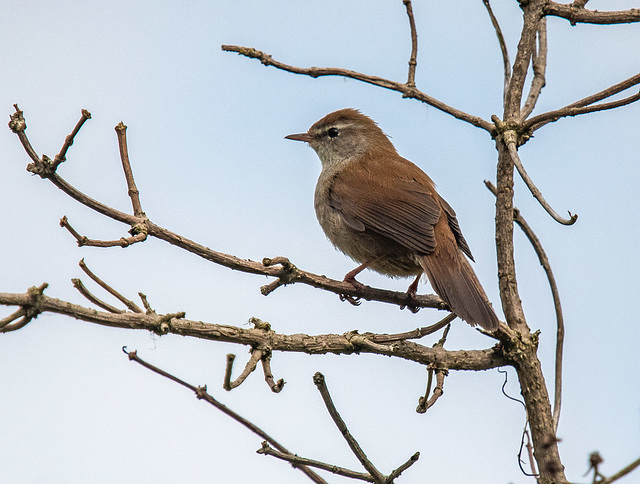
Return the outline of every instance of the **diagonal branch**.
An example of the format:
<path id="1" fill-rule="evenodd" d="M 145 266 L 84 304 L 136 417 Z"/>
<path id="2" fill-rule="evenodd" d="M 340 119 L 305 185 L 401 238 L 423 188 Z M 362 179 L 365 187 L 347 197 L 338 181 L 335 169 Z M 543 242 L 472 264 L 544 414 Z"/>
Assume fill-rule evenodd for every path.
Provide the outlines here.
<path id="1" fill-rule="evenodd" d="M 614 24 L 640 22 L 640 9 L 636 8 L 622 11 L 605 11 L 589 10 L 584 8 L 586 2 L 580 1 L 573 2 L 572 4 L 563 4 L 553 1 L 547 1 L 544 10 L 545 15 L 561 17 L 570 21 L 572 25 L 579 23 L 602 24 Z"/>
<path id="2" fill-rule="evenodd" d="M 493 124 L 479 117 L 471 115 L 450 106 L 430 96 L 415 88 L 402 83 L 375 76 L 368 75 L 347 69 L 328 67 L 318 67 L 302 68 L 289 65 L 273 59 L 270 55 L 253 48 L 231 45 L 222 45 L 222 51 L 235 52 L 246 57 L 258 59 L 264 66 L 271 66 L 292 73 L 309 76 L 314 78 L 326 76 L 336 76 L 354 79 L 380 87 L 402 93 L 404 98 L 412 98 L 425 103 L 461 120 L 492 133 L 494 132 Z"/>
<path id="3" fill-rule="evenodd" d="M 89 119 L 91 119 L 91 115 L 89 111 L 83 109 L 81 112 L 81 117 L 72 131 L 65 139 L 65 141 L 59 153 L 55 156 L 54 161 L 54 170 L 58 165 L 66 160 L 66 154 L 70 146 L 73 144 L 75 137 L 85 122 Z"/>
<path id="4" fill-rule="evenodd" d="M 122 303 L 131 311 L 138 313 L 143 313 L 142 309 L 132 301 L 127 298 L 104 281 L 89 269 L 83 258 L 79 262 L 80 268 L 95 282 L 106 291 L 110 294 L 116 298 Z"/>
<path id="5" fill-rule="evenodd" d="M 518 155 L 515 140 L 511 140 L 507 143 L 507 147 L 512 160 L 523 180 L 533 195 L 552 218 L 563 225 L 571 225 L 575 223 L 579 215 L 569 213 L 570 218 L 566 219 L 560 216 L 547 202 L 540 191 L 533 182 L 526 171 Z"/>
<path id="6" fill-rule="evenodd" d="M 196 387 L 161 369 L 139 358 L 136 351 L 128 352 L 124 346 L 123 350 L 128 356 L 130 361 L 134 361 L 149 370 L 181 385 L 189 389 L 195 393 L 197 398 L 205 401 L 235 420 L 252 432 L 256 434 L 279 450 L 281 452 L 289 455 L 293 455 L 287 449 L 261 429 L 251 422 L 218 401 L 208 393 L 206 386 L 202 387 Z M 294 468 L 298 468 L 317 484 L 327 484 L 326 481 L 310 469 L 303 465 L 294 465 Z"/>

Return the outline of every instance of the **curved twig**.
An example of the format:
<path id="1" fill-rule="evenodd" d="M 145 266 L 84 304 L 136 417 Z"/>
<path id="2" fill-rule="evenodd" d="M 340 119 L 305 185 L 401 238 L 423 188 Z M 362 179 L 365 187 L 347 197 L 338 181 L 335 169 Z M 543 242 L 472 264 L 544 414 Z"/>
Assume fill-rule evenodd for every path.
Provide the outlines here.
<path id="1" fill-rule="evenodd" d="M 417 89 L 406 84 L 393 81 L 380 77 L 368 75 L 347 69 L 327 67 L 318 67 L 302 68 L 289 65 L 273 59 L 270 55 L 253 48 L 231 45 L 222 45 L 222 51 L 235 52 L 246 57 L 258 59 L 264 66 L 271 66 L 292 73 L 309 76 L 314 78 L 326 76 L 336 76 L 354 79 L 384 88 L 402 93 L 404 98 L 412 98 L 425 103 L 472 125 L 492 133 L 494 132 L 493 124 L 477 116 L 474 116 L 452 107 L 428 95 Z"/>
<path id="2" fill-rule="evenodd" d="M 261 363 L 262 363 L 265 380 L 272 392 L 279 393 L 283 388 L 286 382 L 281 378 L 275 383 L 270 364 L 271 360 L 271 352 L 267 352 L 262 356 Z"/>
<path id="3" fill-rule="evenodd" d="M 514 164 L 523 180 L 533 195 L 552 218 L 563 225 L 571 225 L 575 223 L 578 218 L 578 215 L 569 213 L 570 218 L 566 219 L 560 216 L 547 202 L 540 191 L 533 182 L 527 173 L 518 155 L 515 140 L 511 140 L 507 141 L 507 148 Z"/>
<path id="4" fill-rule="evenodd" d="M 258 361 L 262 358 L 262 350 L 256 348 L 251 351 L 251 356 L 241 374 L 233 381 L 231 381 L 231 377 L 234 361 L 236 356 L 233 354 L 228 354 L 223 386 L 225 390 L 229 391 L 237 387 L 243 383 L 249 375 L 251 373 L 256 369 Z"/>
<path id="5" fill-rule="evenodd" d="M 100 278 L 94 273 L 90 270 L 84 260 L 85 259 L 80 259 L 79 264 L 80 268 L 96 283 L 110 294 L 116 298 L 122 303 L 131 311 L 138 313 L 143 313 L 143 310 L 135 303 L 124 296 L 119 292 Z"/>
<path id="6" fill-rule="evenodd" d="M 84 285 L 81 280 L 77 278 L 70 279 L 74 287 L 79 291 L 81 295 L 94 304 L 109 312 L 118 314 L 124 312 L 124 310 L 119 309 L 103 301 L 91 293 Z"/>

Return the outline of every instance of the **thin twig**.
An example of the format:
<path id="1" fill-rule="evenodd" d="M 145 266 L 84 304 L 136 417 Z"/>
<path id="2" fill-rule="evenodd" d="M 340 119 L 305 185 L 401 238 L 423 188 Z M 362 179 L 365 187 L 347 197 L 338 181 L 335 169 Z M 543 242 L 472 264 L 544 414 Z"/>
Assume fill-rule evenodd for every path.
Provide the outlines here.
<path id="1" fill-rule="evenodd" d="M 416 26 L 412 8 L 411 0 L 403 0 L 403 4 L 405 5 L 408 18 L 409 18 L 411 37 L 411 42 L 412 46 L 409 64 L 408 79 L 406 85 L 409 87 L 415 88 L 416 85 L 415 80 L 415 75 L 417 64 L 417 58 L 418 42 Z"/>
<path id="2" fill-rule="evenodd" d="M 419 399 L 419 403 L 416 409 L 416 413 L 424 413 L 435 404 L 437 400 L 441 397 L 443 393 L 444 378 L 448 375 L 448 370 L 443 368 L 437 368 L 432 365 L 428 365 L 428 378 L 425 395 Z M 433 348 L 443 348 L 451 326 L 448 324 L 440 340 L 433 345 Z M 431 397 L 429 399 L 434 371 L 436 376 L 436 386 Z"/>
<path id="3" fill-rule="evenodd" d="M 535 131 L 545 125 L 565 117 L 571 117 L 601 111 L 613 109 L 627 105 L 640 100 L 640 91 L 637 93 L 619 100 L 581 107 L 576 107 L 570 106 L 536 116 L 532 118 L 523 126 L 531 132 Z"/>
<path id="4" fill-rule="evenodd" d="M 63 216 L 60 221 L 60 226 L 68 230 L 75 239 L 79 247 L 85 246 L 100 247 L 104 248 L 109 247 L 119 247 L 126 248 L 136 243 L 145 241 L 147 237 L 147 232 L 141 232 L 129 237 L 121 237 L 120 239 L 107 241 L 105 240 L 90 239 L 86 236 L 80 235 L 70 224 L 67 217 Z"/>
<path id="5" fill-rule="evenodd" d="M 349 431 L 345 423 L 339 414 L 330 396 L 329 391 L 326 385 L 324 376 L 320 372 L 316 372 L 313 378 L 314 383 L 319 391 L 327 409 L 331 417 L 352 451 L 363 466 L 369 473 L 374 478 L 373 482 L 380 483 L 385 483 L 385 477 L 373 464 L 367 457 L 358 443 Z"/>
<path id="6" fill-rule="evenodd" d="M 555 308 L 557 328 L 556 343 L 555 370 L 555 380 L 554 403 L 553 415 L 555 432 L 557 431 L 561 409 L 562 389 L 562 385 L 563 347 L 565 331 L 563 314 L 559 292 L 551 266 L 545 251 L 539 239 L 516 207 L 514 207 L 514 220 L 522 230 L 532 245 L 545 272 L 549 283 Z M 485 180 L 486 187 L 495 195 L 497 195 L 497 189 L 490 181 Z"/>
<path id="7" fill-rule="evenodd" d="M 454 313 L 450 313 L 446 317 L 430 326 L 419 328 L 408 332 L 392 334 L 376 335 L 367 335 L 369 340 L 376 343 L 386 343 L 411 339 L 419 339 L 425 336 L 433 333 L 445 327 L 457 317 Z"/>
<path id="8" fill-rule="evenodd" d="M 288 450 L 265 432 L 254 424 L 218 401 L 207 392 L 207 387 L 196 387 L 161 369 L 139 358 L 136 351 L 128 352 L 125 346 L 122 351 L 128 355 L 129 359 L 152 371 L 189 389 L 196 394 L 197 398 L 205 401 L 232 418 L 241 424 L 246 428 L 268 442 L 281 452 L 292 455 Z M 302 465 L 298 466 L 293 467 L 299 469 L 304 473 L 313 481 L 317 484 L 328 484 L 318 474 Z"/>
<path id="9" fill-rule="evenodd" d="M 534 75 L 528 96 L 522 109 L 520 117 L 521 121 L 527 118 L 531 113 L 535 107 L 542 89 L 546 83 L 547 47 L 547 32 L 546 17 L 541 17 L 537 33 L 538 45 L 537 50 L 533 53 L 532 66 Z"/>
<path id="10" fill-rule="evenodd" d="M 275 60 L 268 54 L 253 48 L 231 45 L 222 45 L 222 51 L 235 52 L 246 57 L 258 59 L 264 66 L 270 66 L 296 74 L 305 75 L 315 78 L 326 76 L 336 76 L 354 79 L 384 88 L 402 93 L 404 98 L 412 98 L 425 103 L 472 125 L 492 133 L 494 132 L 493 124 L 477 116 L 474 116 L 452 107 L 424 93 L 417 89 L 398 82 L 375 76 L 368 75 L 347 69 L 327 67 L 318 67 L 302 68 L 289 65 Z"/>
<path id="11" fill-rule="evenodd" d="M 126 135 L 127 126 L 121 121 L 115 128 L 117 134 L 119 150 L 123 168 L 127 184 L 129 196 L 131 199 L 134 216 L 144 218 L 145 215 L 142 209 L 139 197 L 139 192 L 135 183 L 128 155 L 128 151 Z"/>
<path id="12" fill-rule="evenodd" d="M 518 155 L 515 140 L 511 140 L 507 143 L 507 147 L 512 160 L 523 180 L 533 195 L 552 218 L 563 225 L 571 225 L 575 223 L 579 215 L 569 213 L 570 218 L 566 219 L 557 214 L 553 208 L 546 201 L 539 190 L 528 175 Z"/>
<path id="13" fill-rule="evenodd" d="M 397 478 L 406 470 L 410 467 L 416 462 L 417 462 L 420 456 L 420 452 L 416 452 L 404 463 L 390 473 L 387 479 L 387 482 L 390 483 L 394 481 Z"/>
<path id="14" fill-rule="evenodd" d="M 251 356 L 241 374 L 232 383 L 231 377 L 235 355 L 233 354 L 228 354 L 223 386 L 225 390 L 229 391 L 243 383 L 249 375 L 251 373 L 255 370 L 262 356 L 262 350 L 256 348 L 252 350 Z"/>
<path id="15" fill-rule="evenodd" d="M 72 131 L 65 139 L 65 141 L 59 153 L 55 157 L 53 162 L 54 168 L 53 166 L 54 171 L 60 164 L 66 160 L 66 154 L 70 146 L 73 144 L 75 137 L 85 122 L 89 119 L 91 119 L 91 113 L 85 109 L 81 109 L 81 117 Z"/>
<path id="16" fill-rule="evenodd" d="M 507 90 L 510 82 L 511 72 L 511 65 L 505 39 L 498 21 L 494 14 L 491 6 L 489 0 L 482 0 L 488 12 L 498 40 L 502 55 L 503 63 L 504 77 L 503 98 L 503 102 L 506 97 Z"/>
<path id="17" fill-rule="evenodd" d="M 83 258 L 79 261 L 79 265 L 82 270 L 96 283 L 110 294 L 116 298 L 121 302 L 131 311 L 138 313 L 143 313 L 143 310 L 135 303 L 124 296 L 100 278 L 88 268 Z"/>
<path id="18" fill-rule="evenodd" d="M 277 451 L 270 447 L 266 441 L 263 441 L 261 448 L 257 450 L 257 454 L 269 455 L 291 463 L 295 467 L 303 465 L 305 466 L 314 467 L 328 471 L 334 474 L 353 479 L 369 482 L 375 482 L 373 477 L 367 473 L 359 472 L 344 468 L 336 465 L 330 464 L 315 460 L 285 453 Z"/>
<path id="19" fill-rule="evenodd" d="M 119 309 L 101 300 L 90 292 L 84 285 L 81 280 L 77 278 L 70 279 L 71 280 L 75 288 L 88 300 L 94 304 L 112 313 L 118 314 L 124 312 L 124 310 Z"/>

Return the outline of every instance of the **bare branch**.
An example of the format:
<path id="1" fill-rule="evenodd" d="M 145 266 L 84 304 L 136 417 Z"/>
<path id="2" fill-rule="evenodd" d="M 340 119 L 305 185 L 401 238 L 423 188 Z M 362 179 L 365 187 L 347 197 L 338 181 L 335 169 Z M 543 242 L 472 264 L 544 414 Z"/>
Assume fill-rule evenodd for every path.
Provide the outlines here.
<path id="1" fill-rule="evenodd" d="M 416 462 L 417 462 L 420 456 L 420 452 L 416 452 L 404 463 L 400 466 L 390 473 L 387 479 L 387 482 L 391 483 L 398 477 L 407 469 L 412 466 Z"/>
<path id="2" fill-rule="evenodd" d="M 549 1 L 545 3 L 544 11 L 545 15 L 561 17 L 569 20 L 572 25 L 579 23 L 602 24 L 615 24 L 640 22 L 640 9 L 631 9 L 623 11 L 605 11 L 589 10 L 584 8 L 586 2 L 580 1 L 575 1 L 571 4 L 563 4 L 553 1 Z"/>
<path id="3" fill-rule="evenodd" d="M 263 352 L 259 349 L 252 349 L 251 356 L 241 374 L 232 383 L 231 378 L 234 360 L 236 356 L 233 354 L 228 354 L 223 386 L 225 390 L 229 391 L 243 383 L 249 375 L 252 372 L 256 369 L 258 361 L 260 361 Z"/>
<path id="4" fill-rule="evenodd" d="M 253 48 L 230 45 L 222 45 L 222 50 L 229 52 L 235 52 L 246 57 L 258 59 L 264 66 L 272 66 L 292 73 L 309 76 L 314 78 L 326 76 L 336 76 L 354 79 L 380 87 L 402 93 L 404 98 L 412 98 L 425 103 L 472 125 L 493 133 L 493 124 L 479 117 L 471 115 L 450 106 L 430 96 L 411 86 L 376 76 L 372 76 L 346 69 L 326 67 L 318 67 L 302 68 L 288 65 L 275 60 L 268 54 Z"/>
<path id="5" fill-rule="evenodd" d="M 132 301 L 125 297 L 119 292 L 112 287 L 100 278 L 90 270 L 82 258 L 79 262 L 80 268 L 96 283 L 110 294 L 116 298 L 121 302 L 131 311 L 138 313 L 143 313 L 142 309 Z"/>
<path id="6" fill-rule="evenodd" d="M 207 387 L 196 387 L 161 369 L 139 358 L 136 351 L 128 352 L 124 346 L 123 351 L 128 355 L 129 359 L 152 371 L 189 389 L 195 393 L 197 398 L 205 401 L 232 418 L 241 424 L 246 428 L 268 442 L 280 451 L 287 454 L 292 455 L 288 450 L 265 432 L 254 424 L 219 402 L 207 392 Z M 301 470 L 317 484 L 327 484 L 325 480 L 323 479 L 313 471 L 302 465 L 294 465 L 293 467 Z"/>
<path id="7" fill-rule="evenodd" d="M 419 399 L 419 403 L 416 409 L 416 413 L 426 413 L 427 410 L 433 406 L 443 393 L 444 378 L 449 374 L 446 368 L 437 368 L 432 365 L 429 365 L 428 370 L 428 380 L 425 395 Z M 450 328 L 448 324 L 440 340 L 433 345 L 434 348 L 443 348 L 445 342 Z M 430 399 L 429 397 L 434 371 L 436 375 L 436 387 Z"/>
<path id="8" fill-rule="evenodd" d="M 553 415 L 555 432 L 557 432 L 561 408 L 562 392 L 562 372 L 563 352 L 564 334 L 565 334 L 563 313 L 558 288 L 547 256 L 540 241 L 533 230 L 528 224 L 518 209 L 514 207 L 514 220 L 522 230 L 532 245 L 545 272 L 550 286 L 555 309 L 557 326 L 555 368 L 555 381 L 554 404 Z M 492 193 L 497 196 L 497 190 L 493 184 L 489 181 L 485 179 L 485 184 Z"/>
<path id="9" fill-rule="evenodd" d="M 127 126 L 121 121 L 115 128 L 117 134 L 119 150 L 128 189 L 128 193 L 132 203 L 133 213 L 135 217 L 144 218 L 146 217 L 142 209 L 139 197 L 139 192 L 135 183 L 128 155 L 128 151 L 126 135 Z"/>
<path id="10" fill-rule="evenodd" d="M 523 180 L 533 195 L 552 218 L 563 225 L 571 225 L 575 223 L 579 215 L 569 213 L 570 218 L 566 219 L 557 214 L 544 198 L 539 190 L 533 182 L 527 173 L 518 155 L 515 140 L 511 140 L 507 143 L 507 147 L 512 160 Z"/>
<path id="11" fill-rule="evenodd" d="M 53 164 L 54 164 L 54 171 L 58 166 L 60 164 L 66 160 L 66 154 L 70 146 L 73 144 L 75 137 L 85 122 L 89 119 L 91 119 L 91 115 L 89 111 L 82 109 L 80 119 L 70 134 L 65 139 L 65 141 L 59 153 L 55 156 Z"/>
<path id="12" fill-rule="evenodd" d="M 331 398 L 323 375 L 319 371 L 313 376 L 313 381 L 320 393 L 327 409 L 334 422 L 354 454 L 363 466 L 369 473 L 374 478 L 373 482 L 384 484 L 386 481 L 385 477 L 373 464 L 368 458 L 356 440 L 349 431 L 345 423 L 339 414 Z"/>
<path id="13" fill-rule="evenodd" d="M 417 55 L 418 43 L 416 26 L 412 8 L 411 0 L 403 0 L 409 20 L 410 26 L 412 48 L 409 63 L 408 79 L 406 85 L 409 87 L 416 88 L 415 75 L 417 64 Z"/>
<path id="14" fill-rule="evenodd" d="M 541 17 L 537 33 L 538 45 L 537 49 L 533 54 L 532 64 L 534 76 L 529 93 L 521 112 L 521 120 L 526 119 L 534 109 L 542 89 L 546 85 L 545 75 L 546 77 L 547 54 L 547 38 L 546 17 Z"/>
<path id="15" fill-rule="evenodd" d="M 511 65 L 505 39 L 498 21 L 493 12 L 489 0 L 482 0 L 487 10 L 496 33 L 502 55 L 504 72 L 503 103 L 506 98 L 507 90 L 510 82 L 511 72 Z"/>
<path id="16" fill-rule="evenodd" d="M 26 122 L 23 116 L 23 111 L 20 110 L 17 104 L 14 104 L 15 113 L 10 116 L 10 121 L 8 124 L 9 128 L 17 135 L 27 154 L 33 162 L 38 162 L 41 160 L 30 143 L 25 132 L 27 127 Z"/>
<path id="17" fill-rule="evenodd" d="M 569 117 L 601 111 L 613 109 L 627 105 L 640 100 L 640 91 L 637 93 L 619 100 L 598 104 L 578 107 L 572 106 L 563 108 L 536 116 L 532 118 L 523 125 L 532 132 L 547 124 L 558 120 L 565 117 Z"/>
<path id="18" fill-rule="evenodd" d="M 256 451 L 259 454 L 268 455 L 289 462 L 295 467 L 304 465 L 305 466 L 314 467 L 328 471 L 334 474 L 353 479 L 369 482 L 375 482 L 373 477 L 368 473 L 359 472 L 347 469 L 336 465 L 330 464 L 315 460 L 301 457 L 277 451 L 270 447 L 268 443 L 264 441 L 261 448 Z"/>
<path id="19" fill-rule="evenodd" d="M 21 306 L 29 310 L 67 315 L 76 319 L 111 327 L 151 331 L 161 335 L 169 333 L 209 340 L 229 342 L 254 347 L 267 347 L 274 351 L 301 352 L 309 354 L 338 354 L 371 353 L 397 357 L 422 364 L 436 363 L 451 370 L 484 370 L 503 366 L 507 364 L 501 348 L 495 347 L 483 350 L 455 351 L 448 351 L 441 348 L 431 348 L 408 341 L 399 341 L 391 347 L 382 346 L 375 350 L 369 347 L 358 347 L 344 335 L 333 334 L 315 335 L 297 334 L 287 335 L 261 329 L 245 328 L 207 323 L 200 321 L 184 319 L 184 312 L 163 315 L 132 313 L 112 314 L 42 295 L 35 301 L 28 292 L 23 294 L 7 293 L 0 293 L 0 305 L 11 306 Z"/>

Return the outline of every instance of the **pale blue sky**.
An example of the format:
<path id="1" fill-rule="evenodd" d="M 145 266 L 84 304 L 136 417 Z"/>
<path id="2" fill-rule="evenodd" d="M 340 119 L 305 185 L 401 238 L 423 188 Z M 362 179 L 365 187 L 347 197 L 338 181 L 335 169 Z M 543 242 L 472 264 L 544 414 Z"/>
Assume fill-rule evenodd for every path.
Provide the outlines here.
<path id="1" fill-rule="evenodd" d="M 29 136 L 36 151 L 53 157 L 85 108 L 92 112 L 58 173 L 94 199 L 130 211 L 113 128 L 121 120 L 128 125 L 129 152 L 144 209 L 152 221 L 212 248 L 254 260 L 284 254 L 301 268 L 340 279 L 354 264 L 332 248 L 316 222 L 312 198 L 320 163 L 312 150 L 282 137 L 304 130 L 329 111 L 355 106 L 375 119 L 404 156 L 423 167 L 455 210 L 477 261 L 476 270 L 491 300 L 499 307 L 493 238 L 494 200 L 481 181 L 495 178 L 496 151 L 487 134 L 418 102 L 351 80 L 295 76 L 219 50 L 222 43 L 253 46 L 290 65 L 344 67 L 404 82 L 410 44 L 404 5 L 397 2 L 346 1 L 206 2 L 25 2 L 18 8 L 6 1 L 0 19 L 0 106 L 8 119 L 16 102 L 25 113 Z M 123 345 L 194 384 L 207 384 L 213 395 L 261 427 L 297 454 L 361 470 L 327 415 L 311 379 L 315 371 L 322 371 L 345 421 L 379 469 L 387 473 L 419 449 L 422 458 L 399 482 L 532 483 L 520 473 L 516 460 L 524 418 L 521 406 L 500 395 L 503 376 L 496 371 L 450 374 L 441 400 L 424 416 L 413 412 L 427 380 L 424 368 L 407 362 L 372 356 L 317 356 L 274 354 L 273 374 L 288 381 L 282 393 L 273 395 L 257 373 L 229 394 L 222 389 L 226 353 L 235 352 L 241 367 L 247 355 L 244 347 L 106 328 L 44 314 L 23 330 L 0 337 L 0 435 L 0 482 L 58 483 L 163 482 L 309 482 L 301 473 L 272 458 L 255 454 L 261 440 L 179 387 L 128 362 L 120 350 Z M 566 336 L 563 412 L 559 428 L 560 448 L 569 479 L 583 482 L 589 453 L 597 449 L 606 458 L 601 472 L 611 475 L 640 454 L 639 303 L 638 207 L 640 103 L 618 110 L 559 121 L 540 130 L 520 152 L 528 171 L 556 211 L 579 213 L 579 222 L 568 229 L 550 220 L 519 180 L 515 202 L 543 242 L 554 270 L 565 310 Z M 113 239 L 126 234 L 127 227 L 108 220 L 69 200 L 57 188 L 24 171 L 28 160 L 14 134 L 2 128 L 0 292 L 20 292 L 46 281 L 48 295 L 84 304 L 69 279 L 83 276 L 76 263 L 81 259 L 130 298 L 143 291 L 158 312 L 186 311 L 189 319 L 243 326 L 249 317 L 260 317 L 282 333 L 400 332 L 437 321 L 443 314 L 424 309 L 416 315 L 371 301 L 355 309 L 332 295 L 302 285 L 281 288 L 265 299 L 258 290 L 268 279 L 229 271 L 153 239 L 127 249 L 79 248 L 57 221 L 65 214 L 76 229 L 92 238 Z M 501 112 L 502 64 L 494 32 L 480 0 L 456 2 L 416 2 L 414 8 L 419 36 L 417 86 L 432 96 L 484 119 Z M 571 26 L 564 20 L 550 18 L 548 79 L 537 112 L 560 107 L 636 74 L 640 67 L 640 26 Z M 540 356 L 552 388 L 555 321 L 548 283 L 527 240 L 516 230 L 518 281 L 529 324 L 541 331 Z M 513 56 L 521 21 L 516 1 L 493 2 Z M 447 348 L 484 348 L 494 343 L 457 320 L 447 343 Z M 360 279 L 367 284 L 402 290 L 409 284 L 366 272 Z M 638 6 L 628 1 L 589 2 L 591 8 L 614 9 Z M 519 396 L 515 376 L 510 371 L 509 394 Z"/>

